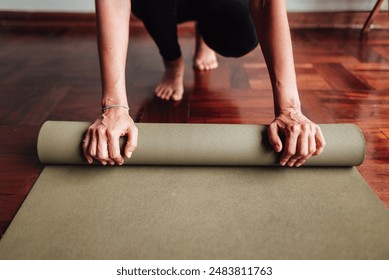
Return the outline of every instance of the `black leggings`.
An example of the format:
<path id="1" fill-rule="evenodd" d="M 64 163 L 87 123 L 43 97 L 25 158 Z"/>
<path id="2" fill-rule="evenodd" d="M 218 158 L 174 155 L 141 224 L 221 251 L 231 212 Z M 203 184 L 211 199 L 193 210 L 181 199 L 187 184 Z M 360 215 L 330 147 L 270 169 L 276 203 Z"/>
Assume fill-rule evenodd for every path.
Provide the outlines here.
<path id="1" fill-rule="evenodd" d="M 187 21 L 196 21 L 198 29 L 204 40 L 208 46 L 221 55 L 229 57 L 239 57 L 245 55 L 256 47 L 258 43 L 255 27 L 250 15 L 249 8 L 249 0 L 132 0 L 132 10 L 134 14 L 142 20 L 146 28 L 157 45 L 164 60 L 175 60 L 181 56 L 181 51 L 178 43 L 177 30 L 177 24 Z"/>

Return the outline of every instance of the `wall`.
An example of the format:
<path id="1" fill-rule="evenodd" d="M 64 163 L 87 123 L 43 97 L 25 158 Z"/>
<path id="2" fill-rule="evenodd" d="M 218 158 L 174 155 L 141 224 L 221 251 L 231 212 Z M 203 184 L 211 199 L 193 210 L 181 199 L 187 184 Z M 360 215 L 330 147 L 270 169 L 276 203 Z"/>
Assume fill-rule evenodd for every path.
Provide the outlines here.
<path id="1" fill-rule="evenodd" d="M 49 11 L 72 12 L 94 12 L 94 0 L 15 0 L 0 0 L 0 10 L 17 11 Z M 364 11 L 369 10 L 373 7 L 376 0 L 363 0 L 365 1 L 357 0 L 287 0 L 288 10 L 301 12 L 312 11 Z M 387 8 L 387 1 L 385 1 L 384 7 Z"/>
<path id="2" fill-rule="evenodd" d="M 13 11 L 48 11 L 71 12 L 94 12 L 94 0 L 0 0 L 0 10 Z"/>

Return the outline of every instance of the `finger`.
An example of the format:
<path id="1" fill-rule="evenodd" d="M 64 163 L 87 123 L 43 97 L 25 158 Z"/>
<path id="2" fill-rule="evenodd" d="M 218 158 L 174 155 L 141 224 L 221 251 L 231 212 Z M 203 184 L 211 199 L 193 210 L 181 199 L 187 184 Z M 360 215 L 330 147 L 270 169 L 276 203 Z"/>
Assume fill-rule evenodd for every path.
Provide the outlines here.
<path id="1" fill-rule="evenodd" d="M 322 153 L 326 145 L 326 142 L 323 134 L 319 126 L 317 126 L 315 137 L 316 145 L 316 151 L 313 155 L 315 156 L 318 155 Z"/>
<path id="2" fill-rule="evenodd" d="M 90 127 L 87 132 L 85 134 L 84 138 L 82 142 L 82 147 L 84 156 L 88 162 L 89 164 L 93 163 L 93 158 L 89 155 L 88 150 L 90 139 Z"/>
<path id="3" fill-rule="evenodd" d="M 268 134 L 269 142 L 276 152 L 281 152 L 282 148 L 282 142 L 280 137 L 279 136 L 278 131 L 278 127 L 276 123 L 272 123 L 268 128 Z"/>
<path id="4" fill-rule="evenodd" d="M 286 135 L 285 144 L 285 148 L 283 153 L 281 157 L 280 164 L 283 166 L 289 161 L 291 157 L 292 157 L 296 154 L 298 135 L 299 135 L 299 131 L 295 131 L 298 129 L 294 128 L 291 128 L 289 132 Z"/>
<path id="5" fill-rule="evenodd" d="M 298 161 L 298 163 L 303 162 L 308 158 L 309 152 L 309 132 L 310 132 L 309 128 L 303 128 L 301 133 L 298 138 L 297 145 L 296 154 L 289 160 L 287 164 L 291 167 L 296 165 Z"/>
<path id="6" fill-rule="evenodd" d="M 302 158 L 298 160 L 295 162 L 295 167 L 299 167 L 305 163 L 306 161 L 306 159 L 304 158 Z"/>
<path id="7" fill-rule="evenodd" d="M 107 143 L 106 129 L 100 128 L 98 128 L 97 131 L 97 137 L 98 135 L 97 143 L 97 147 L 96 156 L 102 165 L 106 165 L 108 160 L 108 156 Z"/>
<path id="8" fill-rule="evenodd" d="M 309 154 L 309 137 L 311 130 L 309 125 L 303 125 L 301 128 L 301 132 L 297 140 L 297 145 L 296 154 L 292 157 L 291 158 L 287 164 L 290 166 L 294 166 L 297 161 L 302 160 L 306 160 Z"/>
<path id="9" fill-rule="evenodd" d="M 132 154 L 135 150 L 137 146 L 138 135 L 138 131 L 137 127 L 134 126 L 128 130 L 127 137 L 128 137 L 126 145 L 124 151 L 127 158 L 131 158 Z"/>
<path id="10" fill-rule="evenodd" d="M 90 140 L 88 150 L 88 154 L 92 157 L 98 159 L 96 158 L 97 144 L 97 136 L 95 132 L 95 129 L 91 129 L 90 132 Z"/>
<path id="11" fill-rule="evenodd" d="M 112 162 L 121 165 L 123 164 L 124 160 L 120 152 L 120 136 L 121 135 L 110 132 L 109 131 L 107 135 L 108 137 L 108 146 L 109 156 Z"/>
<path id="12" fill-rule="evenodd" d="M 308 155 L 307 159 L 309 159 L 316 151 L 316 147 L 315 132 L 313 131 L 309 134 L 308 141 Z"/>
<path id="13" fill-rule="evenodd" d="M 296 167 L 300 167 L 302 165 L 314 154 L 316 150 L 316 146 L 315 135 L 312 131 L 308 136 L 308 154 L 306 157 L 300 158 L 300 159 L 296 161 L 295 165 Z"/>

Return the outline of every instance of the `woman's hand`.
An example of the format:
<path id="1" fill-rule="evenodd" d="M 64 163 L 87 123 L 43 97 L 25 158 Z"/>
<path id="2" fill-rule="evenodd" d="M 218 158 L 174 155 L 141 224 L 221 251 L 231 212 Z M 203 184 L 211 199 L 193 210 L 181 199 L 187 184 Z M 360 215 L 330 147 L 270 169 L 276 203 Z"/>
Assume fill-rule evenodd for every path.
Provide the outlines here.
<path id="1" fill-rule="evenodd" d="M 294 166 L 299 167 L 312 156 L 319 155 L 323 150 L 326 144 L 321 130 L 319 126 L 311 121 L 298 110 L 291 110 L 289 111 L 280 113 L 268 127 L 268 134 L 270 143 L 276 152 L 282 152 L 280 163 L 282 166 L 287 165 L 291 167 Z M 285 139 L 285 143 L 284 147 L 279 135 L 283 135 Z"/>
<path id="2" fill-rule="evenodd" d="M 111 108 L 103 113 L 100 118 L 95 121 L 88 129 L 83 141 L 83 152 L 85 157 L 90 165 L 95 160 L 99 161 L 102 165 L 106 165 L 108 163 L 112 165 L 116 164 L 121 165 L 125 162 L 120 150 L 119 140 L 121 136 L 127 135 L 127 142 L 124 149 L 124 155 L 129 159 L 137 147 L 138 130 L 128 112 L 126 109 L 119 107 L 117 108 Z"/>

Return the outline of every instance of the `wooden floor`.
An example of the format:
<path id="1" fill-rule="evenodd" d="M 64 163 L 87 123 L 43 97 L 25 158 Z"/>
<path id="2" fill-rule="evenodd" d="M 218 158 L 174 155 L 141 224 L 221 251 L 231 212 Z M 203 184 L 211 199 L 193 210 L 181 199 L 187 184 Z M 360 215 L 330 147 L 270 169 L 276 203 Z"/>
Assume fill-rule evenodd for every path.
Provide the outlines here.
<path id="1" fill-rule="evenodd" d="M 99 115 L 101 90 L 95 37 L 94 33 L 70 32 L 57 32 L 33 34 L 15 34 L 3 31 L 0 36 L 0 234 L 4 233 L 43 168 L 36 156 L 36 139 L 40 125 L 47 120 L 67 120 L 92 121 Z M 367 40 L 359 42 L 359 30 L 300 30 L 293 30 L 293 38 L 298 81 L 304 111 L 308 117 L 319 123 L 357 123 L 362 129 L 367 141 L 367 154 L 365 162 L 358 168 L 378 197 L 389 207 L 389 31 L 372 31 Z M 139 26 L 132 33 L 128 58 L 127 84 L 132 116 L 137 122 L 244 123 L 267 124 L 273 119 L 272 96 L 269 79 L 262 55 L 259 49 L 240 59 L 229 59 L 220 57 L 220 68 L 215 71 L 201 73 L 192 71 L 191 62 L 194 44 L 191 28 L 182 28 L 180 39 L 186 63 L 185 86 L 186 93 L 182 102 L 176 103 L 159 101 L 153 95 L 153 88 L 161 76 L 163 68 L 159 55 L 151 40 Z"/>

